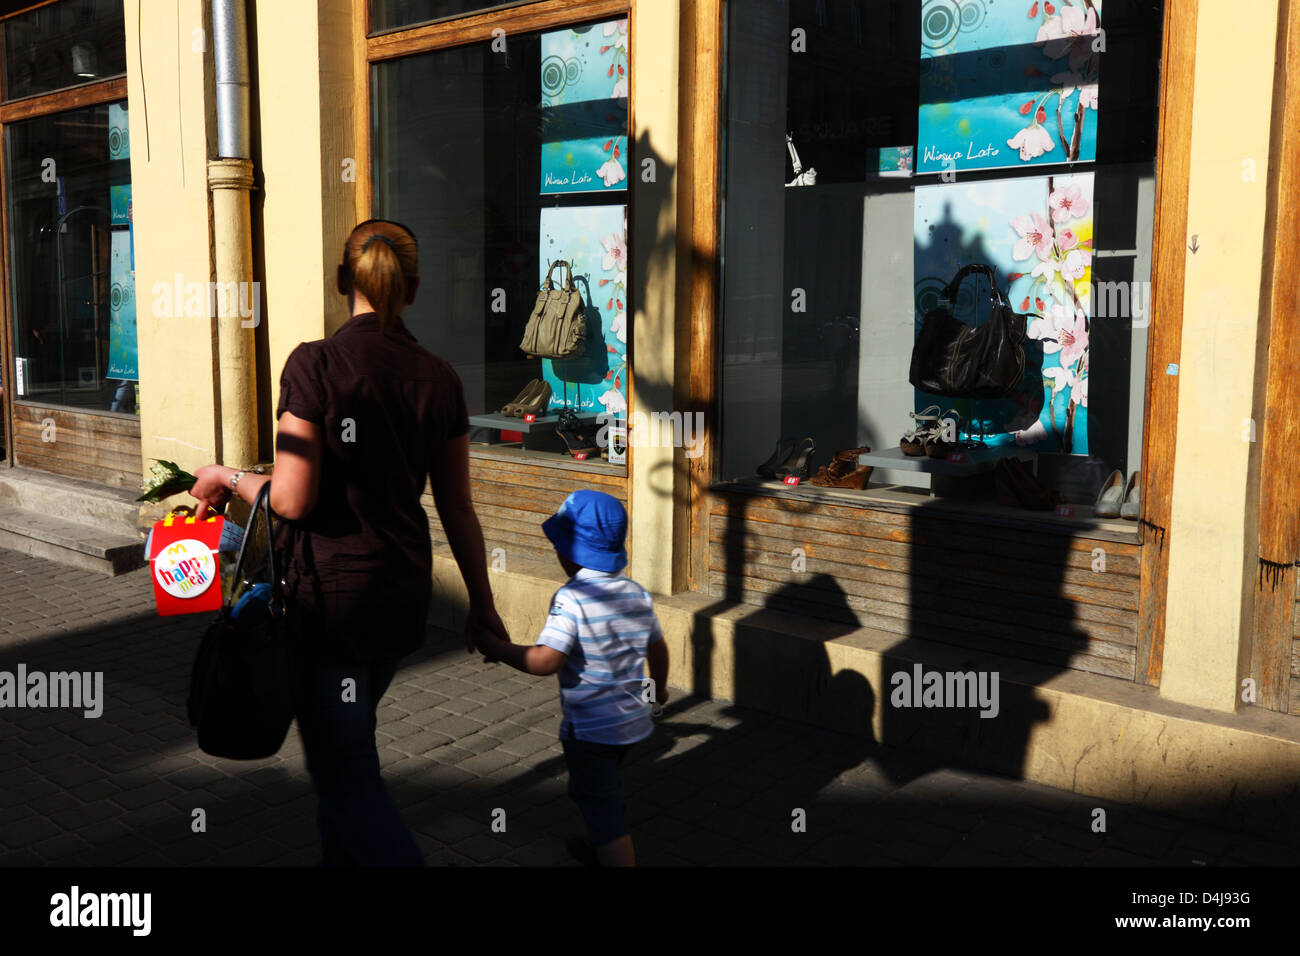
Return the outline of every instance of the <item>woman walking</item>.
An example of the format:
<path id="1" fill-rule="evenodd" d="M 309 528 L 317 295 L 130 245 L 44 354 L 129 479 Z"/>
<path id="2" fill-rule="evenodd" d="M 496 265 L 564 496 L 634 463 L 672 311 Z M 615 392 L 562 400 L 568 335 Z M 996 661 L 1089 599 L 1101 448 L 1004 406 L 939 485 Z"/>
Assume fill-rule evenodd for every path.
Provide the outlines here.
<path id="1" fill-rule="evenodd" d="M 494 606 L 488 578 L 483 537 L 472 503 L 468 462 L 468 418 L 461 382 L 449 364 L 421 347 L 400 318 L 414 300 L 419 280 L 417 243 L 411 231 L 394 222 L 372 219 L 356 227 L 347 241 L 338 274 L 338 291 L 348 297 L 352 316 L 332 337 L 299 345 L 289 356 L 281 377 L 274 476 L 270 478 L 215 464 L 199 469 L 191 494 L 199 500 L 198 514 L 223 507 L 233 494 L 253 503 L 263 483 L 271 481 L 270 506 L 292 533 L 285 578 L 289 600 L 295 604 L 303 653 L 297 718 L 307 763 L 317 793 L 324 866 L 422 864 L 420 852 L 382 781 L 375 738 L 376 709 L 402 658 L 422 646 L 432 591 L 432 555 L 427 516 L 419 502 L 427 477 L 431 484 L 438 513 L 470 595 L 465 646 L 472 652 L 477 634 L 488 631 L 509 639 Z"/>

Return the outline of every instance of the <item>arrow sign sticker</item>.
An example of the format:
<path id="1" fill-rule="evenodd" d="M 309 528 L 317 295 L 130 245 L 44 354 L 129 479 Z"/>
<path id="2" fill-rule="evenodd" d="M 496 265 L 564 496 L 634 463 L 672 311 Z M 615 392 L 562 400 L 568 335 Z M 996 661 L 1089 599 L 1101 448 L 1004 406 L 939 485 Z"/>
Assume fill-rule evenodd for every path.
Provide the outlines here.
<path id="1" fill-rule="evenodd" d="M 1193 254 L 1197 253 L 1199 248 L 1198 239 L 1198 235 L 1193 235 L 1191 238 L 1191 242 L 1189 246 L 1190 249 Z"/>

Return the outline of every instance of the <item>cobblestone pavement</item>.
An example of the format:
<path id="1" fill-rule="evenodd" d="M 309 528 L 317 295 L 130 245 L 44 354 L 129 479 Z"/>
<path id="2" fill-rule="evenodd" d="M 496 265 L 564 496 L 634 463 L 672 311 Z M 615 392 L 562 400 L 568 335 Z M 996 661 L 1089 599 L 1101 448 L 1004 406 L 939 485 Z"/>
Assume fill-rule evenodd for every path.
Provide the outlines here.
<path id="1" fill-rule="evenodd" d="M 184 717 L 184 701 L 195 644 L 208 615 L 156 618 L 146 569 L 111 579 L 0 549 L 0 669 L 104 671 L 105 711 L 97 720 L 68 709 L 0 711 L 0 863 L 8 865 L 312 865 L 318 860 L 312 795 L 295 731 L 277 758 L 245 764 L 217 760 L 199 752 Z M 1097 799 L 948 765 L 724 703 L 680 696 L 669 704 L 654 737 L 631 754 L 624 777 L 639 860 L 646 865 L 870 864 L 875 865 L 1265 865 L 1293 863 L 1294 847 L 1109 803 L 1107 833 L 1097 835 L 1089 826 Z M 568 796 L 557 734 L 558 698 L 553 679 L 535 679 L 468 657 L 453 636 L 436 631 L 427 649 L 407 660 L 379 711 L 381 754 L 388 783 L 431 864 L 567 864 L 564 838 L 581 830 Z M 192 811 L 206 811 L 207 832 L 191 832 Z M 806 811 L 806 832 L 792 832 L 794 809 Z M 506 832 L 493 832 L 493 811 L 505 810 Z"/>

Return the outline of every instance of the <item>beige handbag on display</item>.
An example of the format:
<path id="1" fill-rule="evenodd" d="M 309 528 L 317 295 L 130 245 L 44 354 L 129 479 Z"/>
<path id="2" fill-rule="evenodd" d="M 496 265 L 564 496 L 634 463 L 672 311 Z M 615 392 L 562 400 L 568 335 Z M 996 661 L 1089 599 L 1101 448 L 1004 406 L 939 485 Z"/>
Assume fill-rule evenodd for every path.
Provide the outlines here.
<path id="1" fill-rule="evenodd" d="M 528 321 L 520 347 L 529 357 L 560 359 L 572 357 L 582 352 L 586 336 L 586 317 L 582 297 L 573 284 L 570 264 L 562 259 L 552 263 Z M 556 289 L 552 282 L 552 274 L 557 266 L 564 266 L 564 286 Z"/>

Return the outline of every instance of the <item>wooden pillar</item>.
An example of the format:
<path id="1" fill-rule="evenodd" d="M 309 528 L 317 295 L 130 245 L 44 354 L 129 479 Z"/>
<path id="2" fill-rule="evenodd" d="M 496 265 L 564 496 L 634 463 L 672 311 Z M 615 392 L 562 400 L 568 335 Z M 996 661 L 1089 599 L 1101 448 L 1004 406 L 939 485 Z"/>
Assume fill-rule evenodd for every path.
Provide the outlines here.
<path id="1" fill-rule="evenodd" d="M 682 170 L 679 222 L 679 260 L 685 272 L 680 291 L 679 314 L 685 322 L 679 336 L 684 349 L 678 366 L 687 371 L 677 379 L 686 386 L 686 393 L 679 398 L 677 406 L 703 415 L 705 426 L 702 453 L 688 460 L 689 588 L 696 590 L 708 589 L 710 485 L 714 474 L 714 450 L 721 437 L 716 431 L 718 374 L 722 359 L 716 350 L 720 181 L 718 137 L 720 125 L 722 53 L 722 0 L 685 0 L 683 5 Z"/>
<path id="2" fill-rule="evenodd" d="M 1261 331 L 1267 350 L 1261 357 L 1261 389 L 1257 391 L 1255 422 L 1259 446 L 1259 571 L 1255 584 L 1250 675 L 1256 681 L 1257 705 L 1284 712 L 1291 710 L 1291 653 L 1296 581 L 1295 561 L 1300 555 L 1300 329 L 1297 325 L 1300 298 L 1300 210 L 1295 201 L 1300 194 L 1300 161 L 1287 134 L 1300 127 L 1300 0 L 1284 0 L 1280 6 L 1272 140 L 1268 166 L 1269 211 L 1266 225 L 1265 276 L 1261 306 L 1268 320 Z"/>
<path id="3" fill-rule="evenodd" d="M 1167 372 L 1180 361 L 1185 270 L 1195 50 L 1198 0 L 1181 0 L 1165 5 L 1153 258 L 1151 322 L 1149 339 L 1142 475 L 1142 544 L 1140 571 L 1139 623 L 1135 675 L 1137 682 L 1158 686 L 1162 672 L 1169 557 L 1168 531 L 1171 514 L 1179 378 Z"/>

